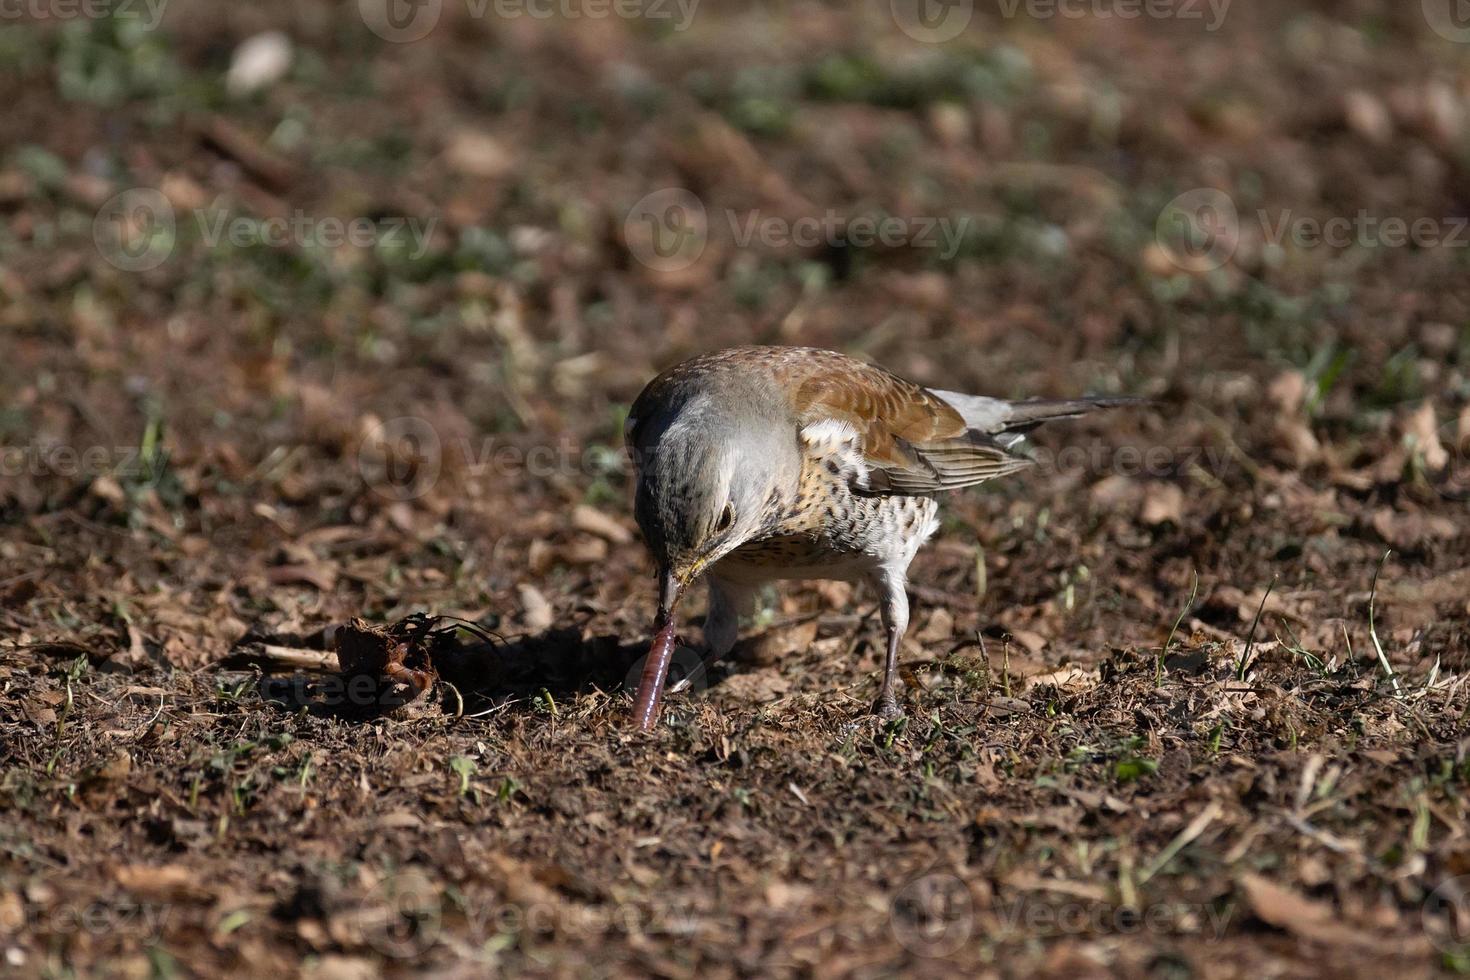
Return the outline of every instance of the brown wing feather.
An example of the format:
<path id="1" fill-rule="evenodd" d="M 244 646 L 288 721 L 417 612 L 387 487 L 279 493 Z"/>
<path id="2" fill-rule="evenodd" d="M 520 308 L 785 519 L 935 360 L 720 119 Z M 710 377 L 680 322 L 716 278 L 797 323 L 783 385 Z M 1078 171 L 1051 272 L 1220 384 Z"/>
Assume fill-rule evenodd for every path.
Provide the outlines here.
<path id="1" fill-rule="evenodd" d="M 1029 466 L 1029 459 L 1011 452 L 991 434 L 972 428 L 953 405 L 928 389 L 846 355 L 821 349 L 771 346 L 730 348 L 702 354 L 672 367 L 650 382 L 632 407 L 627 438 L 632 449 L 639 441 L 638 427 L 653 408 L 687 386 L 696 386 L 723 372 L 767 374 L 788 396 L 799 429 L 827 419 L 845 423 L 857 434 L 868 473 L 863 490 L 870 493 L 923 494 L 969 486 Z"/>
<path id="2" fill-rule="evenodd" d="M 882 369 L 832 352 L 803 350 L 803 356 L 785 361 L 778 369 L 784 383 L 794 392 L 793 403 L 802 426 L 828 418 L 845 422 L 858 432 L 869 469 L 868 493 L 922 494 L 969 486 L 1031 465 L 1029 459 L 1010 453 L 991 436 L 971 430 L 955 408 L 924 387 L 898 377 Z"/>

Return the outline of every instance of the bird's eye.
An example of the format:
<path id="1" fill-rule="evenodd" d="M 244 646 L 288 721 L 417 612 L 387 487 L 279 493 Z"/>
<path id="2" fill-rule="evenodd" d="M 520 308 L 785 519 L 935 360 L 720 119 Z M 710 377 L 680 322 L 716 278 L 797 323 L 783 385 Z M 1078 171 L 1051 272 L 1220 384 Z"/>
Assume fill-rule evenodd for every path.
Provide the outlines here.
<path id="1" fill-rule="evenodd" d="M 717 532 L 723 532 L 729 529 L 733 525 L 734 519 L 733 505 L 727 502 L 720 516 L 716 529 Z"/>

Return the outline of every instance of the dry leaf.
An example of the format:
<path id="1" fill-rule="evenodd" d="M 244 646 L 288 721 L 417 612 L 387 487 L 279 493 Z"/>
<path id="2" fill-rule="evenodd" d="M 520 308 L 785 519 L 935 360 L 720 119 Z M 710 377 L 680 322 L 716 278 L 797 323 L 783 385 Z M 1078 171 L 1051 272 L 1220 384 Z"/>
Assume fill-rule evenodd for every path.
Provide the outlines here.
<path id="1" fill-rule="evenodd" d="M 633 539 L 633 535 L 626 527 L 615 519 L 601 511 L 588 505 L 582 504 L 574 507 L 571 518 L 572 525 L 579 530 L 599 536 L 614 544 L 629 544 Z"/>
<path id="2" fill-rule="evenodd" d="M 113 877 L 121 886 L 139 897 L 165 901 L 198 900 L 208 897 L 209 891 L 201 885 L 198 870 L 182 865 L 153 865 L 133 864 L 120 866 L 113 870 Z"/>
<path id="3" fill-rule="evenodd" d="M 522 606 L 522 618 L 526 628 L 536 633 L 551 628 L 555 618 L 552 606 L 541 592 L 534 585 L 522 584 L 516 587 Z"/>
<path id="4" fill-rule="evenodd" d="M 514 155 L 496 138 L 488 134 L 464 128 L 453 135 L 446 150 L 446 161 L 451 169 L 468 176 L 493 179 L 505 176 L 515 168 Z"/>
<path id="5" fill-rule="evenodd" d="M 1385 542 L 1398 549 L 1411 550 L 1438 541 L 1453 540 L 1459 536 L 1460 526 L 1454 521 L 1446 517 L 1415 512 L 1401 513 L 1386 507 L 1375 512 L 1371 520 L 1372 527 Z"/>
<path id="6" fill-rule="evenodd" d="M 1411 441 L 1415 451 L 1421 455 L 1427 468 L 1433 472 L 1441 471 L 1447 466 L 1450 460 L 1449 454 L 1439 439 L 1439 428 L 1433 404 L 1427 401 L 1406 420 L 1404 427 L 1404 437 Z"/>
<path id="7" fill-rule="evenodd" d="M 1351 946 L 1374 946 L 1379 940 L 1343 922 L 1331 906 L 1307 898 L 1299 893 L 1254 874 L 1246 874 L 1240 880 L 1247 902 L 1257 919 L 1310 941 Z"/>
<path id="8" fill-rule="evenodd" d="M 290 40 L 283 32 L 273 30 L 254 35 L 243 42 L 235 49 L 225 80 L 227 90 L 232 96 L 243 97 L 268 86 L 284 77 L 290 69 L 293 59 L 293 50 Z"/>
<path id="9" fill-rule="evenodd" d="M 1155 526 L 1171 523 L 1177 526 L 1183 525 L 1184 494 L 1182 488 L 1175 484 L 1155 482 L 1147 486 L 1141 511 L 1140 518 L 1144 524 Z"/>
<path id="10" fill-rule="evenodd" d="M 337 573 L 335 566 L 319 563 L 313 564 L 288 565 L 272 567 L 266 571 L 267 580 L 275 585 L 296 584 L 306 584 L 323 591 L 330 591 L 336 583 Z"/>
<path id="11" fill-rule="evenodd" d="M 806 621 L 770 629 L 740 644 L 735 651 L 735 656 L 738 661 L 765 666 L 773 664 L 792 654 L 803 651 L 815 641 L 818 625 L 814 618 Z"/>

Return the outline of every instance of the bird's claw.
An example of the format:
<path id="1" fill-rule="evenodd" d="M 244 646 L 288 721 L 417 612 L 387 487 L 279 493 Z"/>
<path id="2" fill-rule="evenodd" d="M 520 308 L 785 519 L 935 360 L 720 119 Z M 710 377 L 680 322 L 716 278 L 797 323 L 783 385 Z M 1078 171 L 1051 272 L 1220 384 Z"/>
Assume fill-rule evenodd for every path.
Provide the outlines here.
<path id="1" fill-rule="evenodd" d="M 873 710 L 876 715 L 883 720 L 891 722 L 903 718 L 905 714 L 903 710 L 898 704 L 896 699 L 890 692 L 879 698 L 875 704 Z"/>
<path id="2" fill-rule="evenodd" d="M 697 681 L 707 676 L 708 670 L 718 658 L 706 656 L 701 658 L 698 664 L 686 675 L 670 685 L 667 689 L 668 693 L 681 693 L 690 689 Z"/>
<path id="3" fill-rule="evenodd" d="M 678 680 L 667 688 L 667 692 L 671 694 L 677 694 L 688 690 L 692 685 L 696 674 L 704 669 L 702 666 L 693 673 Z"/>

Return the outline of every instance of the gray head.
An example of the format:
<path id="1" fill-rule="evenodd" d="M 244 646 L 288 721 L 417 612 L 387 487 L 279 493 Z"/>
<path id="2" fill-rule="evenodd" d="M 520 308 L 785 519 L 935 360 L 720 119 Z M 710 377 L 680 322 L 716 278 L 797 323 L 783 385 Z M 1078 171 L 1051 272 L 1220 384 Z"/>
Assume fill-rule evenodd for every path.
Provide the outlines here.
<path id="1" fill-rule="evenodd" d="M 707 567 L 761 531 L 776 516 L 771 508 L 785 497 L 780 488 L 797 484 L 800 462 L 795 429 L 782 404 L 771 392 L 694 390 L 666 400 L 644 418 L 633 418 L 630 445 L 638 471 L 634 512 L 664 582 L 659 613 L 666 617 L 685 587 Z"/>

